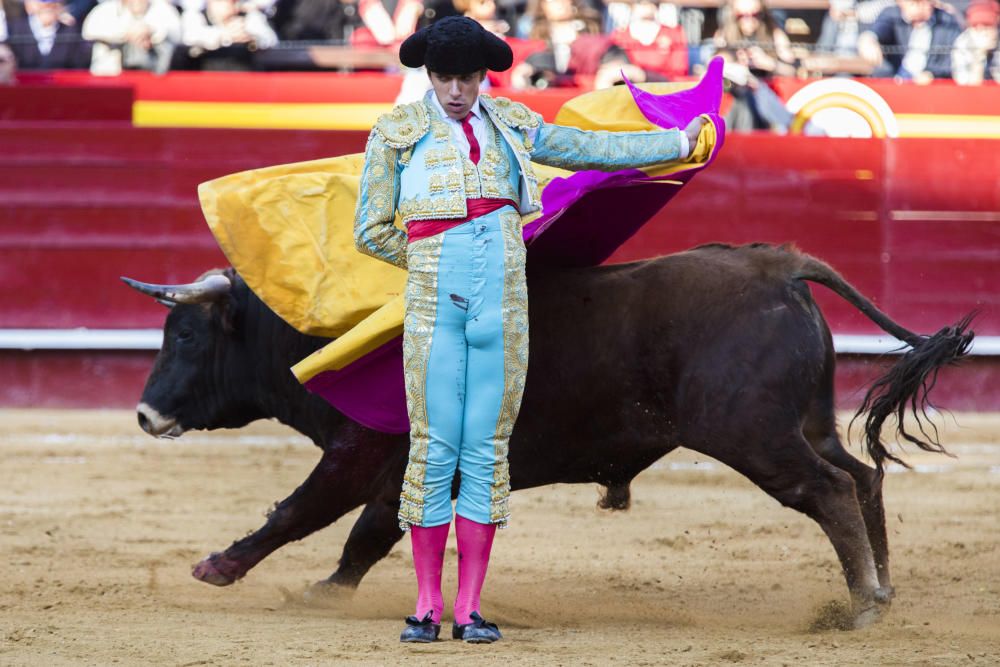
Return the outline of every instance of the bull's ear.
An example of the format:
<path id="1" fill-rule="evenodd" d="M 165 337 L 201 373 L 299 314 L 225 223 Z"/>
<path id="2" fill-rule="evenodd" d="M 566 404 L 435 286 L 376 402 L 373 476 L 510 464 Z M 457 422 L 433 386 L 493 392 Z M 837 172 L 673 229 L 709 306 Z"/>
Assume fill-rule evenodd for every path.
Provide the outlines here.
<path id="1" fill-rule="evenodd" d="M 232 336 L 237 332 L 238 316 L 238 305 L 235 298 L 231 295 L 227 295 L 227 297 L 217 302 L 214 306 L 218 313 L 220 318 L 220 323 L 226 336 Z"/>
<path id="2" fill-rule="evenodd" d="M 241 326 L 242 318 L 240 314 L 240 300 L 237 295 L 240 282 L 237 272 L 231 267 L 224 270 L 218 275 L 227 279 L 232 287 L 224 296 L 216 301 L 213 308 L 219 318 L 219 322 L 224 333 L 228 336 L 238 335 Z"/>

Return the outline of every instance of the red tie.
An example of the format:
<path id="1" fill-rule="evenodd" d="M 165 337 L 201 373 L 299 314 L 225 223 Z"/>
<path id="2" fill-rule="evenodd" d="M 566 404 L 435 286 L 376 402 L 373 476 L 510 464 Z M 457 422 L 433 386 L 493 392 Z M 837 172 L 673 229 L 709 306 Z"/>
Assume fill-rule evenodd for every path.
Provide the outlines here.
<path id="1" fill-rule="evenodd" d="M 470 120 L 472 115 L 471 113 L 461 120 L 462 127 L 470 146 L 470 159 L 474 164 L 478 164 L 480 157 L 480 147 L 478 142 L 476 139 Z"/>

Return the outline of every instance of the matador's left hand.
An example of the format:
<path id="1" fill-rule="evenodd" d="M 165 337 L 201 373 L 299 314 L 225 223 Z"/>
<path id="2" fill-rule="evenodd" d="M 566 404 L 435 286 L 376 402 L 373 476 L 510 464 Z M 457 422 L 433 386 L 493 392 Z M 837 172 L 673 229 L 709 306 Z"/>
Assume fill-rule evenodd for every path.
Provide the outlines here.
<path id="1" fill-rule="evenodd" d="M 691 121 L 684 130 L 688 140 L 688 155 L 683 157 L 687 157 L 694 151 L 702 128 L 707 122 L 705 118 L 700 116 Z"/>

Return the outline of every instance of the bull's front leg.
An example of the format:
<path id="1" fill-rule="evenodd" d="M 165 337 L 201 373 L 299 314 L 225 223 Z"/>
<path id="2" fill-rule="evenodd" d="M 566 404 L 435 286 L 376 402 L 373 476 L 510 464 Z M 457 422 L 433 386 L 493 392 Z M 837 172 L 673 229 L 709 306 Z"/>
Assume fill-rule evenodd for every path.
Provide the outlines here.
<path id="1" fill-rule="evenodd" d="M 379 494 L 369 502 L 354 525 L 344 547 L 338 568 L 330 577 L 314 584 L 305 594 L 307 600 L 317 602 L 329 597 L 353 592 L 373 565 L 385 557 L 402 536 L 403 532 L 399 527 L 398 512 L 402 470 L 400 466 L 399 475 L 393 475 Z"/>
<path id="2" fill-rule="evenodd" d="M 246 537 L 235 542 L 224 551 L 213 553 L 194 566 L 191 574 L 198 580 L 218 586 L 230 585 L 245 576 L 247 572 L 274 551 L 292 541 L 299 540 L 329 525 L 348 512 L 369 501 L 381 486 L 397 454 L 395 444 L 390 442 L 335 444 L 326 449 L 316 467 L 302 484 L 287 498 L 276 505 L 263 527 Z"/>

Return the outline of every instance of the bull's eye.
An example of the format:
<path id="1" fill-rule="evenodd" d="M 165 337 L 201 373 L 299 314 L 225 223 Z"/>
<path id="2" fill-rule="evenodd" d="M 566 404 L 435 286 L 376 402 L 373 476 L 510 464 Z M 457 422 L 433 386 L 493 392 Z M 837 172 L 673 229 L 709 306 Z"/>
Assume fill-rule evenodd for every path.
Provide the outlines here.
<path id="1" fill-rule="evenodd" d="M 188 329 L 182 329 L 177 333 L 176 337 L 178 341 L 185 342 L 190 340 L 193 338 L 193 334 L 192 330 Z"/>

